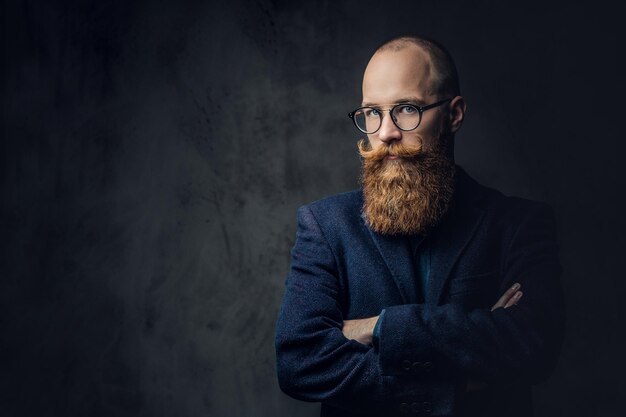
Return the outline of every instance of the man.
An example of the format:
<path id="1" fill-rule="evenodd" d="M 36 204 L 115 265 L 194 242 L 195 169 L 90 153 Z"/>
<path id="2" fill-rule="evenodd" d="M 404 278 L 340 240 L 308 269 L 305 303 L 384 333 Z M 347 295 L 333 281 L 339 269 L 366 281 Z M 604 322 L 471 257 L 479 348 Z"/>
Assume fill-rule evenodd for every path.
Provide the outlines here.
<path id="1" fill-rule="evenodd" d="M 277 369 L 281 389 L 296 399 L 322 402 L 321 416 L 459 415 L 464 416 L 532 416 L 531 384 L 544 380 L 554 367 L 563 335 L 563 302 L 553 214 L 548 205 L 505 195 L 480 185 L 454 163 L 454 136 L 464 121 L 467 106 L 460 93 L 455 66 L 449 54 L 438 43 L 418 37 L 399 37 L 381 45 L 368 63 L 363 80 L 363 104 L 349 116 L 369 140 L 358 143 L 363 163 L 361 189 L 324 199 L 298 209 L 298 230 L 276 332 Z"/>

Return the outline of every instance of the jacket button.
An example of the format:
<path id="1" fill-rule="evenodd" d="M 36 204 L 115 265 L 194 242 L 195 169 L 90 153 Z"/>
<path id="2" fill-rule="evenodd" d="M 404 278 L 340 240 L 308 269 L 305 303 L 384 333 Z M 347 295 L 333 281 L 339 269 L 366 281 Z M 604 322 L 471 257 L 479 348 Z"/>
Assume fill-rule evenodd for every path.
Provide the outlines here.
<path id="1" fill-rule="evenodd" d="M 400 412 L 403 414 L 408 414 L 409 412 L 409 404 L 405 403 L 401 403 L 400 406 Z"/>
<path id="2" fill-rule="evenodd" d="M 411 370 L 412 364 L 410 361 L 406 360 L 404 360 L 402 364 L 403 364 L 403 366 L 404 370 L 409 371 Z"/>
<path id="3" fill-rule="evenodd" d="M 411 411 L 415 414 L 419 413 L 420 411 L 420 405 L 418 403 L 414 402 L 411 405 Z"/>
<path id="4" fill-rule="evenodd" d="M 414 371 L 418 371 L 422 366 L 422 363 L 420 362 L 414 362 L 412 365 L 412 367 Z"/>
<path id="5" fill-rule="evenodd" d="M 426 371 L 430 371 L 432 368 L 432 363 L 428 361 L 423 364 L 423 369 Z"/>
<path id="6" fill-rule="evenodd" d="M 431 413 L 432 411 L 432 406 L 430 402 L 426 402 L 426 401 L 422 403 L 423 409 L 426 413 Z"/>

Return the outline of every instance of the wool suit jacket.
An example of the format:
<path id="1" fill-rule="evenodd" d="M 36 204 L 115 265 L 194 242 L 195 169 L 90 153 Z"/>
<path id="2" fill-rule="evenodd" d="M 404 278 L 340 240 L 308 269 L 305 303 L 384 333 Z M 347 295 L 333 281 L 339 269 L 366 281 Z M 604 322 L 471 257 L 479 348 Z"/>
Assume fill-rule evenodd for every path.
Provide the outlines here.
<path id="1" fill-rule="evenodd" d="M 408 237 L 378 234 L 367 227 L 361 215 L 363 197 L 361 189 L 323 199 L 298 209 L 298 227 L 286 288 L 277 323 L 275 344 L 279 385 L 284 392 L 297 399 L 322 403 L 321 416 L 393 416 L 397 415 L 472 416 L 532 416 L 531 385 L 547 378 L 554 367 L 563 337 L 564 311 L 554 216 L 549 205 L 506 195 L 477 183 L 462 168 L 457 167 L 454 196 L 451 206 L 438 225 L 428 236 L 419 238 L 419 245 L 430 245 L 431 265 L 425 294 L 418 294 L 419 281 Z M 342 333 L 343 320 L 377 316 L 384 308 L 385 313 L 381 321 L 379 344 L 375 347 L 346 339 Z M 523 296 L 518 305 L 490 311 L 495 302 L 515 282 L 520 282 Z M 474 392 L 466 392 L 467 381 L 478 381 L 483 388 Z"/>

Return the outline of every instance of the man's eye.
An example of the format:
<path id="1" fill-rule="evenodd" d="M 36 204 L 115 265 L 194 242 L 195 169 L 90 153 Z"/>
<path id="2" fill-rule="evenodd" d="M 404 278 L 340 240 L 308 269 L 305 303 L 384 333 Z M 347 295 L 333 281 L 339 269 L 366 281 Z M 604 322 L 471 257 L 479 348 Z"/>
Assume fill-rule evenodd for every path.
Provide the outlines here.
<path id="1" fill-rule="evenodd" d="M 367 109 L 365 112 L 366 116 L 369 117 L 379 117 L 379 114 L 378 110 L 374 109 Z"/>
<path id="2" fill-rule="evenodd" d="M 402 106 L 401 109 L 400 109 L 402 113 L 408 114 L 412 114 L 417 112 L 417 110 L 414 106 L 406 105 L 407 106 Z"/>

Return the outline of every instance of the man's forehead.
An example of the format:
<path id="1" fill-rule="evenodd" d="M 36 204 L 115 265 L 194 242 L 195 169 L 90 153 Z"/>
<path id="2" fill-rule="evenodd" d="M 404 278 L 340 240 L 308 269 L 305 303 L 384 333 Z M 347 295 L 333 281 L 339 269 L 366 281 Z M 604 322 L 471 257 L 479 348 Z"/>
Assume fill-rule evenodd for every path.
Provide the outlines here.
<path id="1" fill-rule="evenodd" d="M 426 105 L 427 100 L 426 100 L 420 96 L 414 95 L 407 95 L 409 96 L 400 97 L 392 101 L 388 102 L 366 101 L 365 96 L 361 106 L 368 107 L 391 106 L 399 104 L 406 103 L 417 104 L 421 106 Z"/>
<path id="2" fill-rule="evenodd" d="M 406 69 L 418 74 L 426 75 L 430 73 L 432 66 L 432 60 L 430 54 L 421 47 L 411 45 L 399 50 L 388 49 L 376 52 L 371 58 L 366 68 L 364 76 L 365 78 L 369 73 L 382 71 L 391 73 Z"/>

